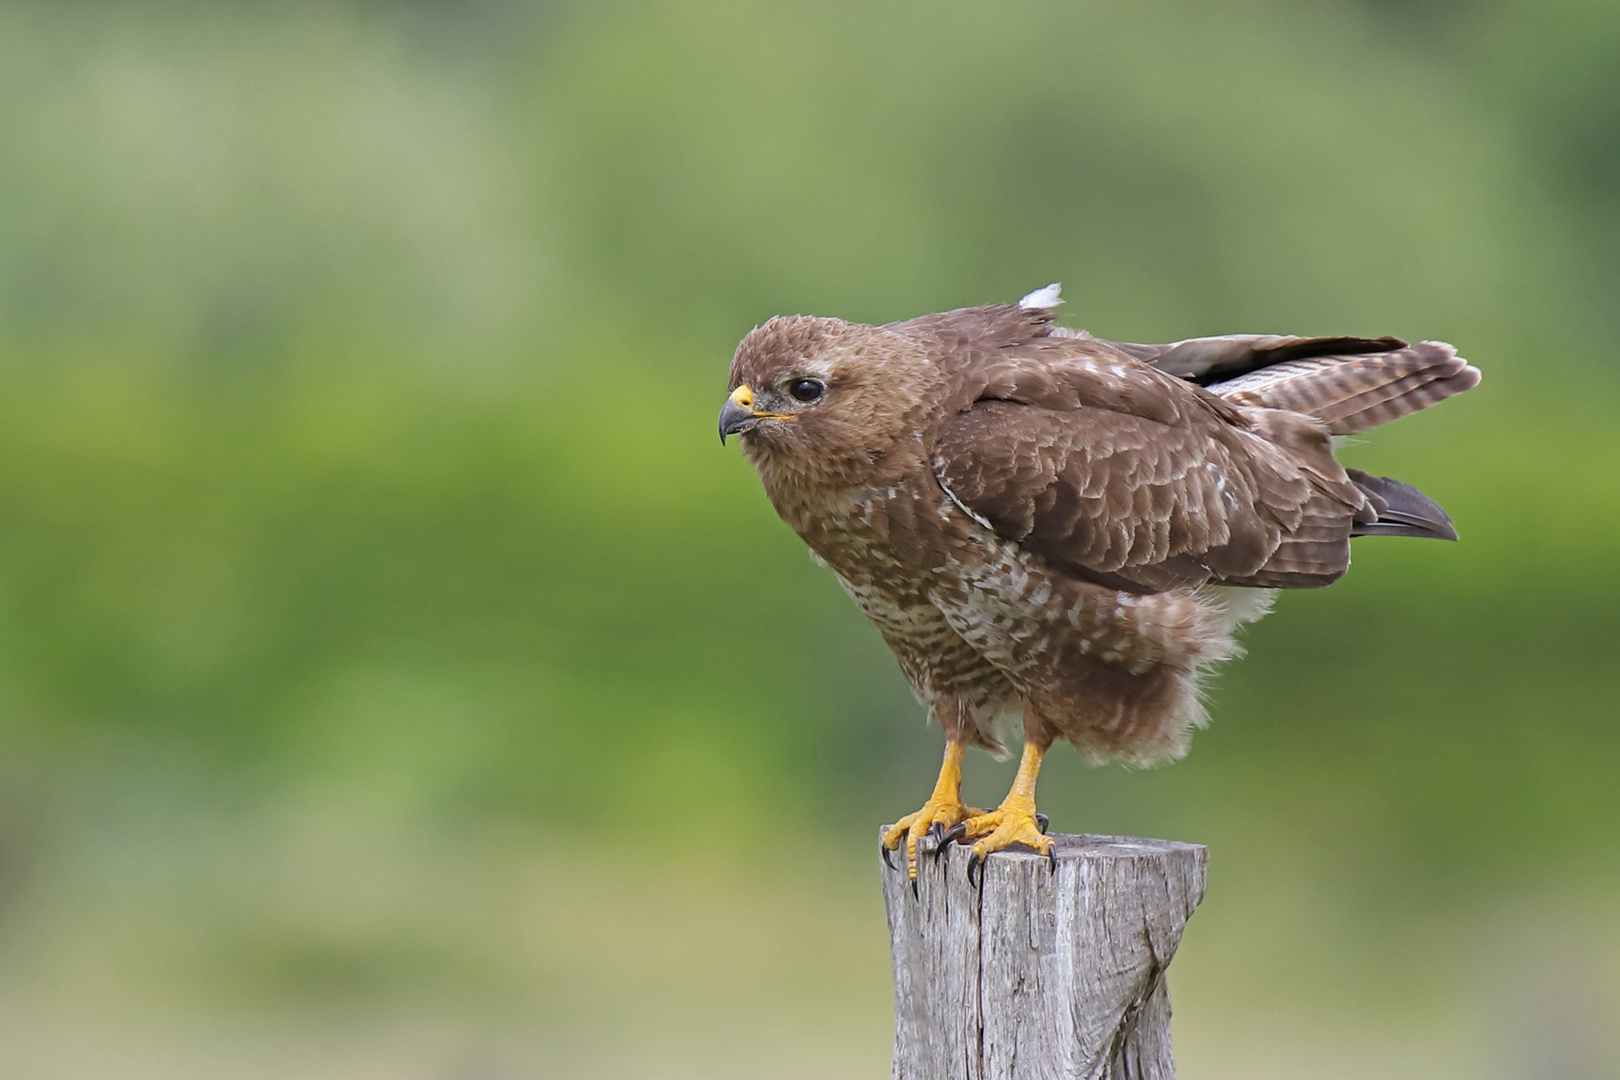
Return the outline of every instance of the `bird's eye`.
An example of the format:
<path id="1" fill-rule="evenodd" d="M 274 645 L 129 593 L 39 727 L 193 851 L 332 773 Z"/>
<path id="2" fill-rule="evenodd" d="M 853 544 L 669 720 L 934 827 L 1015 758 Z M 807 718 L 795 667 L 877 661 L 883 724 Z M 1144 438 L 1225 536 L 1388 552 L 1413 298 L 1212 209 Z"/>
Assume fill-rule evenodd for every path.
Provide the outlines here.
<path id="1" fill-rule="evenodd" d="M 810 403 L 821 397 L 825 390 L 824 384 L 814 379 L 805 378 L 792 380 L 788 388 L 789 394 L 796 400 L 802 403 Z"/>

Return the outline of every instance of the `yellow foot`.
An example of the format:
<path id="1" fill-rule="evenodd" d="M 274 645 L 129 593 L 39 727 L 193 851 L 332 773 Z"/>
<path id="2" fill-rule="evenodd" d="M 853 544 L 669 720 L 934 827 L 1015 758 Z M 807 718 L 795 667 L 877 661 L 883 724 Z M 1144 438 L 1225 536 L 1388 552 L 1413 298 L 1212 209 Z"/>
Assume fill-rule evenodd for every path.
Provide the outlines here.
<path id="1" fill-rule="evenodd" d="M 944 847 L 946 831 L 969 819 L 983 815 L 983 811 L 967 806 L 957 799 L 943 798 L 936 796 L 929 799 L 919 810 L 900 819 L 886 830 L 882 838 L 882 852 L 885 862 L 889 863 L 889 852 L 898 850 L 901 840 L 905 842 L 908 876 L 915 883 L 917 876 L 917 857 L 919 848 L 926 853 L 936 853 Z"/>
<path id="2" fill-rule="evenodd" d="M 959 828 L 962 839 L 972 841 L 967 869 L 969 881 L 975 883 L 975 872 L 988 855 L 1015 845 L 1021 845 L 1046 856 L 1056 868 L 1055 842 L 1045 834 L 1046 817 L 1034 811 L 1033 807 L 1003 807 L 965 820 Z"/>

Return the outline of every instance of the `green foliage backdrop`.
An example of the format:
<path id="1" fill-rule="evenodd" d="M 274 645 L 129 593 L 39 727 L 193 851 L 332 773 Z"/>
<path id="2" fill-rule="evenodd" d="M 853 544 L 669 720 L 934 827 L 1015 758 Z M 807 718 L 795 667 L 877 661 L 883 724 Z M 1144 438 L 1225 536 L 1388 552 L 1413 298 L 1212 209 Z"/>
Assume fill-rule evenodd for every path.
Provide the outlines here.
<path id="1" fill-rule="evenodd" d="M 780 311 L 885 321 L 1064 283 L 1069 322 L 1138 341 L 1241 330 L 1446 338 L 1486 371 L 1479 391 L 1346 450 L 1354 464 L 1420 484 L 1454 513 L 1461 545 L 1361 541 L 1350 578 L 1327 592 L 1287 595 L 1212 690 L 1213 726 L 1175 768 L 1129 773 L 1055 756 L 1041 795 L 1058 828 L 1170 835 L 1212 845 L 1215 887 L 1176 967 L 1181 1051 L 1189 1075 L 1524 1076 L 1620 1076 L 1609 1020 L 1620 1007 L 1620 935 L 1604 915 L 1620 891 L 1620 424 L 1613 342 L 1620 318 L 1620 9 L 1584 0 L 749 3 L 173 3 L 0 6 L 0 956 L 0 1064 L 37 1076 L 882 1076 L 886 1067 L 887 963 L 871 851 L 874 829 L 924 796 L 939 750 L 880 642 L 762 499 L 747 464 L 713 440 L 731 347 L 749 327 Z M 1007 766 L 972 762 L 969 795 L 993 802 Z"/>

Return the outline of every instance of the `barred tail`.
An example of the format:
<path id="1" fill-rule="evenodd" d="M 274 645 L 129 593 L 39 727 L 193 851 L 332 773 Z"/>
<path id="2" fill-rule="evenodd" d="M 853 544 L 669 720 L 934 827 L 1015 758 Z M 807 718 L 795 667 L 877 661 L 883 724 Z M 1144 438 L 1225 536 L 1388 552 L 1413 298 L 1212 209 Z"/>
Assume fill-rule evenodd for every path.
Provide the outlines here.
<path id="1" fill-rule="evenodd" d="M 1320 356 L 1284 361 L 1208 387 L 1213 392 L 1237 404 L 1289 410 L 1323 419 L 1332 435 L 1352 435 L 1421 410 L 1478 385 L 1481 372 L 1456 355 L 1454 348 L 1443 342 L 1424 342 L 1392 351 L 1354 356 Z"/>

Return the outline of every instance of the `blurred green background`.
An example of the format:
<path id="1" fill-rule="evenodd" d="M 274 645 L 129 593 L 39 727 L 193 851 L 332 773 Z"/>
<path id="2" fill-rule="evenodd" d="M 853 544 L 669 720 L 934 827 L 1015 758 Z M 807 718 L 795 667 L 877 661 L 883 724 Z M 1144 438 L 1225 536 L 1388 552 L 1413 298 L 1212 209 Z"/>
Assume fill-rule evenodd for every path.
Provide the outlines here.
<path id="1" fill-rule="evenodd" d="M 1041 795 L 1057 829 L 1150 834 L 1210 844 L 1213 882 L 1171 980 L 1186 1077 L 1620 1077 L 1620 423 L 1620 6 L 1600 0 L 624 2 L 74 3 L 0 5 L 0 1074 L 32 1078 L 885 1077 L 891 1009 L 874 828 L 921 803 L 940 749 L 876 635 L 769 509 L 746 462 L 713 436 L 731 348 L 748 327 L 783 311 L 883 322 L 1064 283 L 1069 323 L 1134 341 L 1238 331 L 1446 338 L 1486 371 L 1480 390 L 1345 451 L 1351 463 L 1421 485 L 1454 513 L 1461 545 L 1360 541 L 1352 575 L 1329 591 L 1285 595 L 1211 693 L 1215 722 L 1182 765 L 1137 773 L 1054 754 Z M 969 797 L 995 802 L 1011 766 L 970 761 Z"/>

